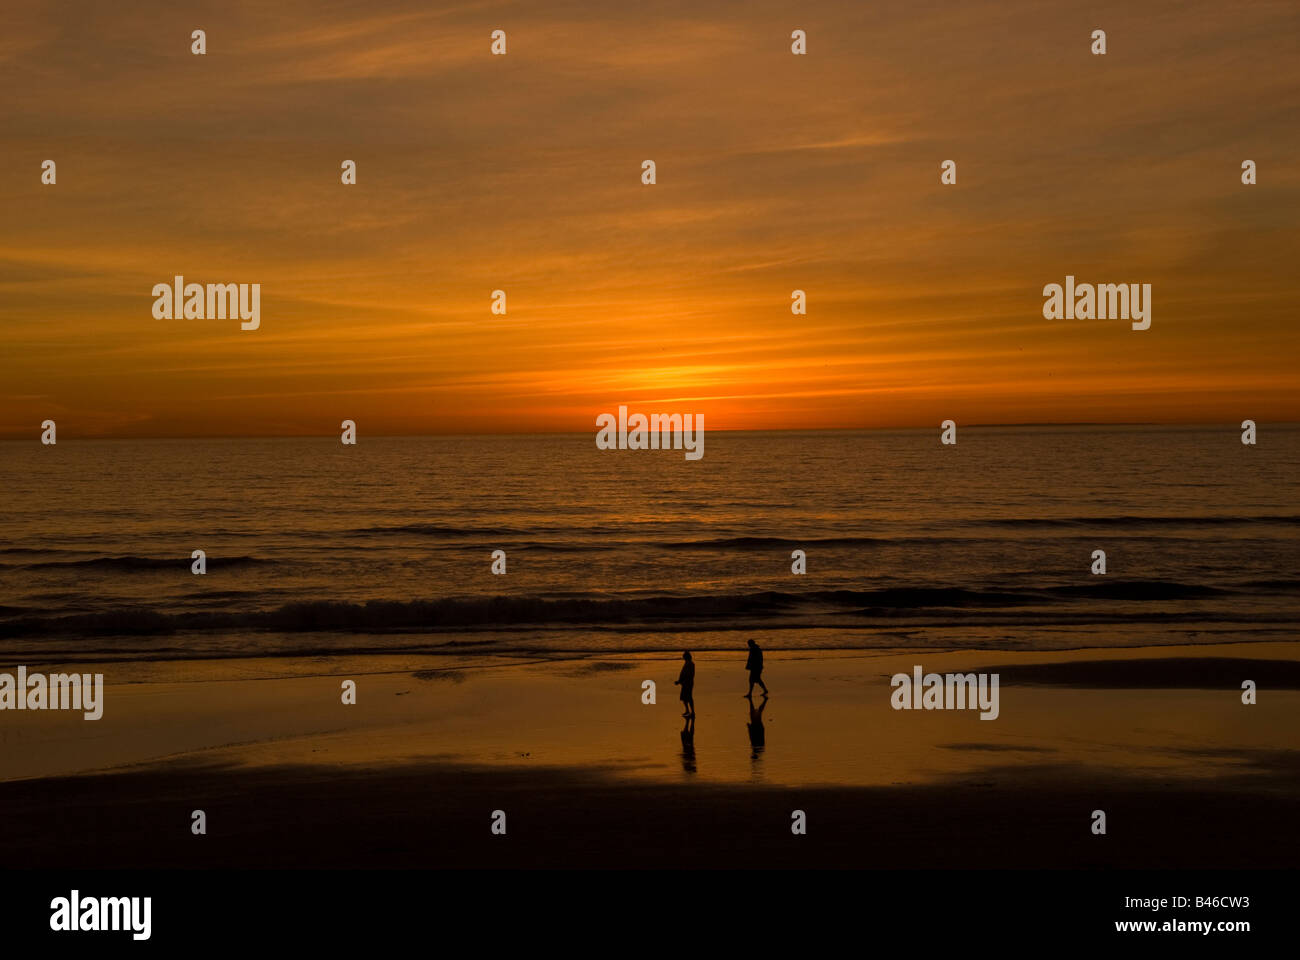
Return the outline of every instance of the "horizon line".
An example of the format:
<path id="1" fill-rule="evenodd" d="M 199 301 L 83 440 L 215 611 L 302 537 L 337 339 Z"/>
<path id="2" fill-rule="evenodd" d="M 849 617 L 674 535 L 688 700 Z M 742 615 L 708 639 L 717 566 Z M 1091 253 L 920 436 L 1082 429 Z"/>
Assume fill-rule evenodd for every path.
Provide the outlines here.
<path id="1" fill-rule="evenodd" d="M 1164 427 L 1172 430 L 1214 428 L 1228 425 L 1215 421 L 1193 422 L 1126 421 L 1022 421 L 1024 422 L 956 424 L 963 429 L 1015 428 Z M 223 440 L 327 439 L 335 436 L 337 430 L 325 433 L 262 434 L 229 434 L 221 433 L 178 435 L 92 435 L 74 436 L 70 439 L 84 441 Z M 751 434 L 842 433 L 881 432 L 910 430 L 939 430 L 941 425 L 914 425 L 835 427 L 709 429 L 708 433 Z M 593 431 L 558 430 L 536 431 L 459 431 L 373 434 L 370 439 L 414 439 L 438 437 L 470 437 L 573 436 L 594 435 Z M 0 435 L 0 442 L 17 443 L 39 441 L 39 428 L 30 436 Z M 1271 426 L 1300 426 L 1300 421 L 1278 421 Z M 1241 429 L 1234 420 L 1230 429 Z"/>

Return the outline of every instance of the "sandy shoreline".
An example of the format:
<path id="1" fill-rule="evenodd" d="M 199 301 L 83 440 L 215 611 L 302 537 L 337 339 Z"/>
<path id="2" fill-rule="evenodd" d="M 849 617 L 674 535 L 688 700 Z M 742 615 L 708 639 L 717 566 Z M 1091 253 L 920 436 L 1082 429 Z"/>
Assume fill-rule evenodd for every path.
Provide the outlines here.
<path id="1" fill-rule="evenodd" d="M 522 661 L 504 658 L 369 657 L 107 664 L 105 716 L 99 722 L 54 712 L 8 713 L 0 737 L 5 759 L 0 802 L 7 823 L 2 846 L 14 856 L 66 856 L 81 866 L 664 866 L 691 850 L 702 866 L 905 866 L 895 858 L 924 855 L 922 866 L 1278 866 L 1296 862 L 1295 789 L 1300 778 L 1300 644 L 1236 644 L 1056 652 L 825 651 L 769 654 L 766 677 L 773 694 L 761 716 L 761 750 L 755 743 L 741 655 L 699 654 L 694 737 L 685 738 L 674 685 L 678 661 L 658 655 Z M 982 722 L 976 712 L 891 710 L 889 676 L 917 665 L 934 672 L 998 671 L 1002 677 L 999 719 Z M 494 838 L 487 827 L 492 809 L 507 809 L 509 835 Z M 795 808 L 808 814 L 809 836 L 794 837 L 788 827 Z M 190 836 L 192 809 L 209 816 L 208 837 Z M 1107 809 L 1108 836 L 1091 836 L 1089 815 Z M 1258 683 L 1259 703 L 1241 704 L 1243 679 Z M 356 706 L 339 701 L 344 679 L 357 682 Z M 643 681 L 657 684 L 657 704 L 642 703 Z"/>

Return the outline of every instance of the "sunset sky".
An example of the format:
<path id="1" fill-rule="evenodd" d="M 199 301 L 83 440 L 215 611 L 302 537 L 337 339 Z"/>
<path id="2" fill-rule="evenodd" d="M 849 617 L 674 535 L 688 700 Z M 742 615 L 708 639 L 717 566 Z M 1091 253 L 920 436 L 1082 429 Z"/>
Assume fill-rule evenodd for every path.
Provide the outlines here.
<path id="1" fill-rule="evenodd" d="M 704 413 L 709 429 L 918 426 L 957 422 L 1300 420 L 1300 331 L 1295 300 L 1300 202 L 1300 4 L 1282 3 L 803 2 L 223 2 L 11 3 L 0 32 L 0 437 L 36 439 L 42 419 L 56 419 L 60 437 L 332 434 L 350 417 L 365 435 L 456 432 L 593 431 L 597 413 L 618 409 Z M 152 286 L 179 273 L 188 281 L 261 283 L 261 330 L 241 333 L 237 320 L 154 320 Z M 1044 320 L 1042 287 L 1070 274 L 1080 282 L 1152 283 L 1153 323 L 1144 333 L 1119 320 Z M 1091 30 L 1107 30 L 1108 55 L 1090 55 Z M 790 292 L 808 292 L 808 316 L 791 316 Z M 508 55 L 489 55 L 492 30 L 506 30 Z M 957 161 L 958 184 L 940 186 L 940 162 Z M 808 55 L 790 54 L 793 29 L 808 31 Z M 1241 185 L 1242 160 L 1257 161 L 1259 185 Z M 495 288 L 507 291 L 508 316 L 488 312 Z M 341 161 L 357 161 L 358 185 L 340 184 Z M 40 185 L 44 159 L 57 161 L 58 185 Z M 190 32 L 206 30 L 207 55 L 190 54 Z M 639 182 L 644 159 L 657 162 L 657 185 Z"/>

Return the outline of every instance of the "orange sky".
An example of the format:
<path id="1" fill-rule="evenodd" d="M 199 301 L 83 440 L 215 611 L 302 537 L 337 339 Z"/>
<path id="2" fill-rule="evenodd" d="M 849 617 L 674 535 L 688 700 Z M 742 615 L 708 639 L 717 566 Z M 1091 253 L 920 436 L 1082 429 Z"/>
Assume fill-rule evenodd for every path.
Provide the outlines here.
<path id="1" fill-rule="evenodd" d="M 926 425 L 959 422 L 1300 420 L 1300 331 L 1295 306 L 1300 5 L 1285 3 L 1056 4 L 999 0 L 961 3 L 416 3 L 30 3 L 9 11 L 0 39 L 0 437 L 37 438 L 42 419 L 57 419 L 60 437 L 331 434 L 349 417 L 367 434 L 594 429 L 595 415 L 618 408 L 704 413 L 709 429 Z M 242 333 L 235 321 L 153 319 L 151 287 L 179 273 L 191 281 L 262 283 L 261 330 Z M 1081 281 L 1153 284 L 1153 324 L 1143 333 L 1115 320 L 1043 320 L 1041 288 L 1071 273 Z M 790 55 L 790 30 L 808 31 L 809 55 Z M 1091 56 L 1089 32 L 1107 29 L 1109 54 Z M 792 289 L 808 291 L 808 316 L 790 315 Z M 958 185 L 940 186 L 939 163 L 957 161 Z M 189 54 L 192 29 L 207 30 L 207 56 Z M 1258 162 L 1259 185 L 1240 184 L 1241 160 Z M 509 54 L 491 57 L 489 34 L 505 29 Z M 508 316 L 488 312 L 494 288 L 508 292 Z M 358 162 L 358 185 L 339 184 L 342 160 Z M 39 184 L 42 160 L 58 162 L 57 186 Z M 657 161 L 658 184 L 640 184 L 642 160 Z"/>

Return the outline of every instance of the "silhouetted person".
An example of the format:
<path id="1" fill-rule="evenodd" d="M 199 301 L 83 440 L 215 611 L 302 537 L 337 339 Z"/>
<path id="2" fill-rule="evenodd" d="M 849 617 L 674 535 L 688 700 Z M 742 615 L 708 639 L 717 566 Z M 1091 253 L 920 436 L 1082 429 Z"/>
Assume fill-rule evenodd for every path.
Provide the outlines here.
<path id="1" fill-rule="evenodd" d="M 684 662 L 678 680 L 673 682 L 681 687 L 680 698 L 686 710 L 682 717 L 694 717 L 693 687 L 695 676 L 695 665 L 689 651 L 682 654 Z"/>
<path id="2" fill-rule="evenodd" d="M 694 728 L 695 718 L 693 714 L 687 717 L 680 735 L 682 748 L 682 760 L 684 771 L 692 774 L 696 772 L 696 761 L 694 743 Z"/>
<path id="3" fill-rule="evenodd" d="M 765 728 L 761 716 L 766 707 L 765 698 L 757 709 L 750 697 L 749 712 L 749 722 L 747 726 L 752 750 L 751 759 L 757 760 L 763 752 L 765 747 Z"/>
<path id="4" fill-rule="evenodd" d="M 768 690 L 762 680 L 761 676 L 763 668 L 763 653 L 755 641 L 751 638 L 748 642 L 749 653 L 745 668 L 749 670 L 749 690 L 745 697 L 752 698 L 754 685 L 758 684 L 762 689 L 764 698 L 768 696 Z"/>

